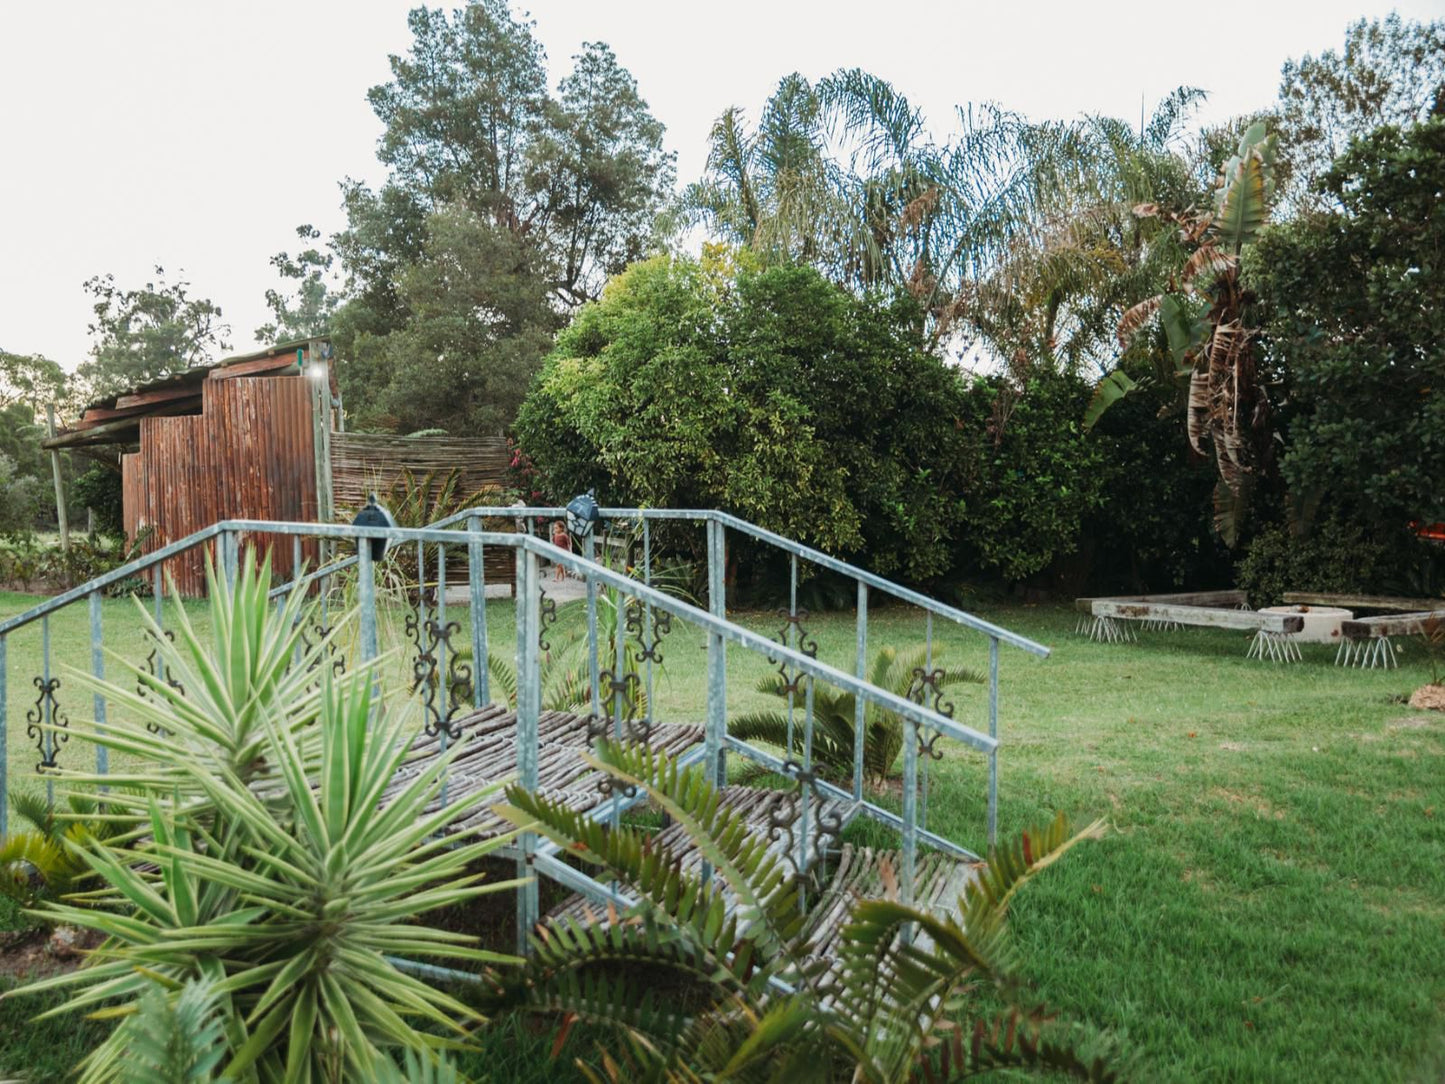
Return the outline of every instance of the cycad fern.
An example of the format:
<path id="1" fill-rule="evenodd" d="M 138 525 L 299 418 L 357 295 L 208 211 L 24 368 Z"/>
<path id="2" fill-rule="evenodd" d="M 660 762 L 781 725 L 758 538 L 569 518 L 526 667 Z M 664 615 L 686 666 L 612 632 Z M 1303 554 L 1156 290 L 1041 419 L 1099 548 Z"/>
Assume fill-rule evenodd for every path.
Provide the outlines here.
<path id="1" fill-rule="evenodd" d="M 844 782 L 852 779 L 855 746 L 856 696 L 826 686 L 815 685 L 813 697 L 814 726 L 812 752 L 813 769 L 831 781 Z M 864 710 L 864 780 L 878 787 L 886 780 L 903 745 L 904 726 L 900 717 L 869 702 Z M 918 696 L 923 690 L 918 674 L 926 672 L 929 660 L 925 647 L 902 652 L 887 646 L 875 655 L 868 681 L 901 697 Z M 765 711 L 749 713 L 729 721 L 729 733 L 744 741 L 763 741 L 787 749 L 790 730 L 795 744 L 802 741 L 804 704 L 801 696 L 795 696 L 793 727 L 789 727 L 787 711 Z M 934 654 L 939 691 L 961 684 L 984 682 L 983 675 L 964 667 L 937 666 L 939 653 Z M 780 675 L 771 675 L 758 683 L 757 690 L 786 700 L 789 695 L 787 683 Z"/>
<path id="2" fill-rule="evenodd" d="M 98 814 L 97 804 L 86 796 L 72 795 L 61 809 L 52 806 L 38 790 L 15 790 L 9 795 L 12 808 L 18 817 L 32 826 L 31 830 L 12 834 L 0 840 L 0 893 L 31 909 L 42 901 L 60 899 L 75 891 L 88 869 L 79 852 L 92 843 L 106 840 L 115 834 L 112 823 Z"/>
<path id="3" fill-rule="evenodd" d="M 1059 1029 L 1042 1008 L 1020 1004 L 1006 925 L 1008 906 L 1020 886 L 1082 839 L 1100 834 L 1097 823 L 1072 836 L 1063 818 L 999 851 L 957 904 L 963 920 L 941 917 L 889 900 L 856 901 L 828 961 L 810 952 L 825 908 L 802 907 L 802 884 L 749 826 L 729 810 L 699 767 L 680 770 L 672 759 L 644 748 L 602 743 L 593 764 L 621 782 L 640 787 L 680 826 L 712 871 L 709 877 L 636 827 L 609 828 L 555 800 L 510 787 L 501 814 L 513 823 L 543 832 L 584 864 L 593 865 L 639 902 L 625 911 L 612 907 L 585 925 L 566 919 L 543 926 L 533 938 L 534 955 L 523 970 L 503 976 L 483 1001 L 486 1011 L 516 1009 L 616 1028 L 621 1045 L 601 1051 L 599 1065 L 582 1067 L 592 1080 L 864 1082 L 895 1084 L 954 1080 L 986 1070 L 1018 1069 L 1104 1082 L 1118 1079 L 1108 1060 L 1079 1056 L 1075 1037 Z M 991 990 L 989 1011 L 980 1005 L 984 988 Z"/>
<path id="4" fill-rule="evenodd" d="M 220 1014 L 221 999 L 210 984 L 190 980 L 171 993 L 157 983 L 139 999 L 137 1009 L 119 1029 L 124 1036 L 126 1053 L 120 1079 L 123 1084 L 211 1084 L 225 1080 L 214 1075 L 226 1052 Z"/>

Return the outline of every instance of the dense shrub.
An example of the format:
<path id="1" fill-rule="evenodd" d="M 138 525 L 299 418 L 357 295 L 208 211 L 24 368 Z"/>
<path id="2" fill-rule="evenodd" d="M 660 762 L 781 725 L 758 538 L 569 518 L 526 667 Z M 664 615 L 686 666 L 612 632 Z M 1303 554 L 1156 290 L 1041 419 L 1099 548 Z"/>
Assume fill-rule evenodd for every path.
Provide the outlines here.
<path id="1" fill-rule="evenodd" d="M 1102 499 L 1103 447 L 1083 432 L 1081 420 L 1089 394 L 1087 386 L 1077 378 L 1040 370 L 1020 393 L 996 378 L 976 380 L 968 390 L 959 437 L 962 448 L 953 452 L 950 476 L 957 478 L 967 507 L 957 569 L 961 575 L 995 574 L 1012 583 L 1033 576 L 1078 548 L 1085 514 L 1098 507 Z"/>
<path id="2" fill-rule="evenodd" d="M 75 478 L 71 490 L 71 501 L 77 506 L 89 509 L 94 512 L 96 533 L 114 538 L 122 538 L 124 534 L 122 475 L 118 471 L 96 463 Z"/>
<path id="3" fill-rule="evenodd" d="M 1359 588 L 1378 586 L 1405 573 L 1398 563 L 1357 562 L 1349 567 L 1330 564 L 1341 546 L 1304 544 L 1315 518 L 1334 523 L 1368 553 L 1392 551 L 1411 523 L 1445 520 L 1445 261 L 1445 218 L 1439 180 L 1445 173 L 1445 117 L 1405 130 L 1387 126 L 1356 142 L 1322 179 L 1321 188 L 1341 210 L 1301 217 L 1264 235 L 1246 265 L 1247 282 L 1259 295 L 1267 358 L 1284 381 L 1283 416 L 1288 432 L 1280 469 L 1290 487 L 1300 553 L 1318 553 L 1325 565 L 1295 568 L 1299 587 L 1345 575 Z M 1273 539 L 1260 539 L 1261 555 L 1247 562 L 1251 578 L 1272 562 Z"/>
<path id="4" fill-rule="evenodd" d="M 1306 535 L 1282 523 L 1263 530 L 1254 539 L 1237 572 L 1238 585 L 1247 590 L 1254 606 L 1279 604 L 1285 591 L 1350 592 L 1368 591 L 1390 580 L 1402 547 L 1390 545 L 1373 536 L 1367 525 L 1330 517 Z"/>
<path id="5" fill-rule="evenodd" d="M 13 536 L 27 534 L 33 529 L 42 507 L 43 487 L 36 477 L 17 474 L 15 460 L 0 452 L 0 534 Z"/>
<path id="6" fill-rule="evenodd" d="M 1082 531 L 1079 580 L 1095 593 L 1216 587 L 1227 584 L 1233 575 L 1229 553 L 1212 527 L 1212 494 L 1217 475 L 1209 459 L 1193 454 L 1183 435 L 1184 425 L 1180 411 L 1168 409 L 1165 397 L 1137 394 L 1116 402 L 1090 433 L 1101 458 L 1100 500 L 1085 518 Z"/>
<path id="7" fill-rule="evenodd" d="M 555 501 L 592 487 L 604 503 L 673 507 L 717 507 L 896 577 L 916 582 L 981 574 L 1015 580 L 1032 575 L 1077 545 L 1082 518 L 1100 502 L 1100 446 L 1084 437 L 1079 424 L 1088 390 L 1078 379 L 1041 373 L 1021 393 L 997 378 L 970 379 L 925 349 L 918 310 L 908 297 L 861 297 L 832 285 L 808 268 L 741 269 L 712 251 L 699 261 L 661 257 L 635 266 L 611 282 L 601 303 L 586 307 L 563 333 L 524 404 L 516 428 L 521 448 L 536 467 L 541 488 Z"/>

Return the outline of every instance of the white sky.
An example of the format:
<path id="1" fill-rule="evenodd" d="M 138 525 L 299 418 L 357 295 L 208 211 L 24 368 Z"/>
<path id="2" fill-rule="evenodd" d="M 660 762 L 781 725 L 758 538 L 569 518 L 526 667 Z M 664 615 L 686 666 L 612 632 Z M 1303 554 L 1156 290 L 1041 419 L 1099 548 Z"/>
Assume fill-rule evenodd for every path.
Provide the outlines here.
<path id="1" fill-rule="evenodd" d="M 388 78 L 387 54 L 407 50 L 406 0 L 0 0 L 0 349 L 44 354 L 72 369 L 88 352 L 89 301 L 80 284 L 91 275 L 111 271 L 123 287 L 143 284 L 157 262 L 222 306 L 236 351 L 252 349 L 254 328 L 266 319 L 263 291 L 277 281 L 267 259 L 280 249 L 295 250 L 294 226 L 309 221 L 328 234 L 343 224 L 337 182 L 346 175 L 380 181 L 374 148 L 380 129 L 364 98 L 369 87 Z M 677 156 L 681 184 L 698 176 L 712 119 L 734 103 L 755 113 L 779 78 L 794 69 L 813 79 L 842 66 L 859 66 L 892 81 L 941 129 L 958 103 L 990 100 L 1038 118 L 1101 112 L 1131 118 L 1180 83 L 1212 92 L 1201 118 L 1210 122 L 1272 102 L 1283 60 L 1340 46 L 1348 22 L 1397 10 L 1408 19 L 1445 17 L 1445 0 L 1218 0 L 1206 6 L 1097 0 L 1013 2 L 732 0 L 706 5 L 650 0 L 536 0 L 531 9 L 555 84 L 584 40 L 605 40 L 635 77 Z"/>

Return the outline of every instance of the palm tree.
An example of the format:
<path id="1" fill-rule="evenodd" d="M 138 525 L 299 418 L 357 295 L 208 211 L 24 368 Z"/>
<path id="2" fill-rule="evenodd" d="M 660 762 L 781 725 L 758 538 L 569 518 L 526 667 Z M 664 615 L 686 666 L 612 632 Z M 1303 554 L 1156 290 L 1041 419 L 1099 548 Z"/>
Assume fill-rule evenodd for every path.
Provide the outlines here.
<path id="1" fill-rule="evenodd" d="M 1268 397 L 1257 377 L 1253 343 L 1256 332 L 1243 323 L 1244 292 L 1239 276 L 1240 256 L 1267 222 L 1273 197 L 1274 139 L 1258 121 L 1241 136 L 1236 153 L 1223 166 L 1211 209 L 1170 214 L 1150 205 L 1136 208 L 1138 218 L 1162 218 L 1183 239 L 1189 254 L 1169 288 L 1131 307 L 1119 322 L 1118 337 L 1125 345 L 1158 314 L 1161 328 L 1189 380 L 1187 434 L 1195 453 L 1206 454 L 1205 443 L 1212 448 L 1219 475 L 1214 497 L 1216 528 L 1229 546 L 1238 544 L 1254 487 L 1273 472 L 1272 435 Z"/>

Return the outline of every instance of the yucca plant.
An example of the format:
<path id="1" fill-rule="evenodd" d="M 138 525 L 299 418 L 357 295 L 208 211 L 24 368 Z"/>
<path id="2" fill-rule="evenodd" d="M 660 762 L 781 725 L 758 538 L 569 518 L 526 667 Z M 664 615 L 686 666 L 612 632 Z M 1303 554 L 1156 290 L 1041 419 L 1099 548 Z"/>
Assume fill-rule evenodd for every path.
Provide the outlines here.
<path id="1" fill-rule="evenodd" d="M 896 881 L 883 870 L 893 898 L 856 901 L 827 961 L 815 957 L 813 939 L 830 905 L 804 908 L 803 881 L 722 801 L 699 766 L 680 771 L 674 759 L 643 747 L 602 743 L 593 766 L 645 791 L 686 834 L 711 867 L 709 877 L 684 870 L 680 855 L 634 826 L 609 828 L 551 798 L 509 786 L 502 816 L 545 833 L 582 863 L 599 867 L 640 903 L 583 925 L 568 918 L 545 925 L 533 939 L 533 956 L 522 970 L 506 973 L 481 1001 L 484 1011 L 521 1010 L 615 1029 L 621 1041 L 582 1069 L 593 1080 L 634 1081 L 945 1082 L 988 1071 L 1018 1069 L 1102 1082 L 1122 1079 L 1109 1059 L 1080 1056 L 1078 1036 L 1054 1023 L 1052 1014 L 1029 1002 L 1016 978 L 1006 919 L 1009 905 L 1023 884 L 1081 840 L 1101 834 L 1098 822 L 1074 834 L 1063 817 L 996 850 L 958 903 L 960 919 L 937 916 L 896 902 Z"/>
<path id="2" fill-rule="evenodd" d="M 851 782 L 854 763 L 856 711 L 856 696 L 830 687 L 814 685 L 814 724 L 812 754 L 814 770 L 833 782 Z M 868 681 L 899 696 L 918 695 L 922 688 L 919 675 L 937 669 L 939 692 L 958 684 L 983 683 L 984 676 L 968 668 L 939 665 L 941 653 L 935 652 L 931 669 L 925 647 L 902 652 L 887 646 L 875 654 Z M 864 713 L 864 780 L 876 787 L 884 784 L 903 745 L 904 726 L 900 717 L 869 702 Z M 745 741 L 763 741 L 786 749 L 789 732 L 787 712 L 774 710 L 748 713 L 729 721 L 729 733 Z M 759 681 L 757 690 L 787 700 L 788 684 L 781 675 L 773 674 Z M 795 746 L 802 741 L 804 705 L 801 694 L 795 693 L 793 733 Z"/>
<path id="3" fill-rule="evenodd" d="M 119 683 L 89 682 L 126 711 L 114 711 L 106 730 L 79 733 L 140 762 L 121 778 L 132 790 L 105 796 L 140 835 L 131 851 L 95 841 L 79 853 L 103 885 L 87 907 L 49 903 L 40 916 L 98 931 L 107 939 L 80 970 L 38 982 L 6 996 L 58 989 L 73 991 L 70 1000 L 44 1015 L 87 1010 L 105 1018 L 132 1016 L 159 982 L 177 1007 L 186 982 L 206 981 L 216 993 L 225 1039 L 224 1074 L 236 1082 L 369 1080 L 395 1049 L 425 1057 L 463 1040 L 478 1015 L 455 998 L 398 970 L 391 958 L 448 957 L 488 963 L 505 959 L 470 947 L 471 938 L 417 924 L 418 916 L 512 884 L 481 885 L 471 869 L 506 840 L 478 841 L 448 827 L 491 799 L 482 791 L 434 809 L 449 763 L 464 746 L 411 765 L 407 785 L 380 809 L 379 799 L 407 758 L 415 723 L 373 700 L 373 672 L 366 665 L 333 682 L 328 668 L 308 669 L 325 645 L 301 651 L 296 599 L 274 610 L 266 603 L 271 571 L 247 560 L 232 592 L 207 568 L 215 644 L 197 638 L 179 610 L 176 643 L 160 638 L 161 662 L 183 678 L 185 694 L 120 663 L 132 672 Z M 82 1083 L 121 1080 L 130 1038 L 121 1026 L 80 1064 Z M 70 786 L 94 785 L 108 778 L 71 775 Z M 420 1032 L 417 1022 L 449 1034 L 450 1038 Z M 134 695 L 138 678 L 148 695 Z"/>

